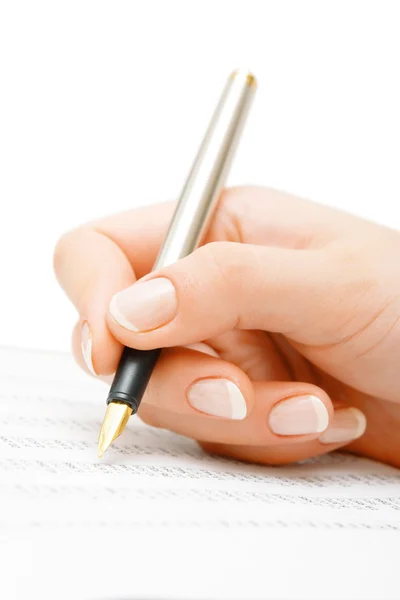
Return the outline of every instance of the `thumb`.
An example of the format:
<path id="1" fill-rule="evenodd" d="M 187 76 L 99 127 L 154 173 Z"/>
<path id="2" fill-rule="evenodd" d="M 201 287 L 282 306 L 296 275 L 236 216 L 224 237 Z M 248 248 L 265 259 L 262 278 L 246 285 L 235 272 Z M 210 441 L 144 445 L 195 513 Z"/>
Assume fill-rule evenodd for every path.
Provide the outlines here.
<path id="1" fill-rule="evenodd" d="M 225 242 L 207 244 L 175 264 L 152 273 L 113 297 L 107 322 L 115 336 L 124 344 L 142 349 L 189 344 L 215 336 L 232 329 L 260 329 L 284 334 L 294 340 L 302 343 L 325 344 L 328 329 L 334 316 L 334 309 L 337 304 L 332 289 L 340 296 L 341 290 L 332 282 L 337 281 L 334 264 L 327 262 L 324 250 L 298 250 Z"/>

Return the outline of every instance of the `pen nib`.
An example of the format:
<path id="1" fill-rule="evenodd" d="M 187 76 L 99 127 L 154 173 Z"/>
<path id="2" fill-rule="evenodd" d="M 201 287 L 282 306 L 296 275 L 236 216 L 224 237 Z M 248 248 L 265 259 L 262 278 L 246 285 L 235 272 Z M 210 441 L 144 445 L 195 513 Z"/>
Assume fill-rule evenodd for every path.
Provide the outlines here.
<path id="1" fill-rule="evenodd" d="M 124 403 L 118 402 L 110 402 L 107 407 L 106 413 L 103 422 L 100 432 L 98 442 L 98 457 L 101 458 L 107 449 L 116 438 L 123 432 L 132 413 L 132 408 Z"/>

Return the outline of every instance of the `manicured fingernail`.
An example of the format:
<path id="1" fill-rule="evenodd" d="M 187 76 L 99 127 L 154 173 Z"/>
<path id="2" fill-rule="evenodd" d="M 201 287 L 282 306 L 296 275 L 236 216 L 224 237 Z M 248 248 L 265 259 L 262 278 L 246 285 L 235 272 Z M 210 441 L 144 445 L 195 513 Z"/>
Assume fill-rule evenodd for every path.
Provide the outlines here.
<path id="1" fill-rule="evenodd" d="M 272 409 L 269 416 L 269 426 L 274 433 L 281 435 L 302 435 L 322 432 L 328 427 L 329 421 L 329 414 L 324 404 L 318 397 L 311 395 L 302 395 L 283 400 L 276 404 Z"/>
<path id="2" fill-rule="evenodd" d="M 360 410 L 354 407 L 347 408 L 336 410 L 330 425 L 319 438 L 319 441 L 324 444 L 332 444 L 352 441 L 362 436 L 366 428 L 366 417 Z"/>
<path id="3" fill-rule="evenodd" d="M 89 325 L 87 321 L 84 321 L 82 326 L 81 333 L 81 348 L 83 357 L 85 361 L 87 367 L 92 374 L 96 375 L 93 365 L 92 358 L 92 337 Z"/>
<path id="4" fill-rule="evenodd" d="M 117 294 L 111 300 L 109 311 L 113 318 L 123 327 L 129 330 L 137 332 L 153 330 L 167 323 L 173 319 L 177 312 L 177 301 L 175 289 L 171 282 L 166 278 L 159 278 L 144 282 L 139 282 Z"/>
<path id="5" fill-rule="evenodd" d="M 211 415 L 224 418 L 236 420 L 241 420 L 246 417 L 247 409 L 245 400 L 239 388 L 234 383 L 229 380 L 220 378 L 211 378 L 209 379 L 203 379 L 196 382 L 190 387 L 187 393 L 188 402 L 194 408 L 201 412 Z"/>
<path id="6" fill-rule="evenodd" d="M 201 342 L 197 343 L 195 343 L 183 346 L 186 348 L 200 352 L 214 357 L 219 358 L 218 354 L 212 347 L 205 343 Z"/>

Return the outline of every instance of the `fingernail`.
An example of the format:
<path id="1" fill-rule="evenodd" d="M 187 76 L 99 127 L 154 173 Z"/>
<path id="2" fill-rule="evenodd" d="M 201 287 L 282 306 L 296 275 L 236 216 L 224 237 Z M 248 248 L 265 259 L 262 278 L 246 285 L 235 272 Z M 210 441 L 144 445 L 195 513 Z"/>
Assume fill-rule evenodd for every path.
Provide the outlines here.
<path id="1" fill-rule="evenodd" d="M 183 346 L 186 348 L 200 352 L 214 357 L 219 358 L 218 354 L 212 347 L 205 343 L 201 342 L 197 343 L 195 343 Z"/>
<path id="2" fill-rule="evenodd" d="M 354 407 L 347 408 L 336 410 L 330 425 L 319 438 L 319 441 L 324 444 L 348 442 L 355 440 L 362 436 L 366 428 L 366 417 L 360 410 Z"/>
<path id="3" fill-rule="evenodd" d="M 188 402 L 194 408 L 201 412 L 211 415 L 224 418 L 236 420 L 241 420 L 246 417 L 247 409 L 245 400 L 239 388 L 234 383 L 229 380 L 220 378 L 211 378 L 209 379 L 203 379 L 196 382 L 190 387 L 187 393 Z"/>
<path id="4" fill-rule="evenodd" d="M 92 374 L 96 376 L 96 373 L 93 366 L 92 357 L 92 337 L 89 325 L 87 321 L 84 321 L 82 325 L 81 334 L 81 349 L 84 360 L 87 367 Z"/>
<path id="5" fill-rule="evenodd" d="M 272 409 L 269 416 L 269 426 L 274 433 L 281 435 L 302 435 L 321 432 L 325 430 L 329 423 L 329 414 L 324 404 L 318 397 L 311 395 L 302 395 L 283 400 L 276 404 Z"/>
<path id="6" fill-rule="evenodd" d="M 170 321 L 175 317 L 177 310 L 177 301 L 175 289 L 171 282 L 166 278 L 160 277 L 149 281 L 137 283 L 117 294 L 111 300 L 109 311 L 112 316 L 122 327 L 135 332 L 152 330 L 164 325 Z"/>

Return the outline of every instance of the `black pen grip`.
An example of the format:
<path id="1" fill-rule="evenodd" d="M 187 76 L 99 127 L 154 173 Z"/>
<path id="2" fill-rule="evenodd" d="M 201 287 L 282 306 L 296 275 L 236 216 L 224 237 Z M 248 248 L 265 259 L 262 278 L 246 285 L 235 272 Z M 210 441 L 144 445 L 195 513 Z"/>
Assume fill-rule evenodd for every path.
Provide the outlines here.
<path id="1" fill-rule="evenodd" d="M 122 354 L 107 400 L 107 405 L 112 401 L 120 401 L 126 404 L 132 408 L 134 415 L 137 411 L 156 363 L 162 350 L 158 349 L 144 351 L 125 347 Z"/>

